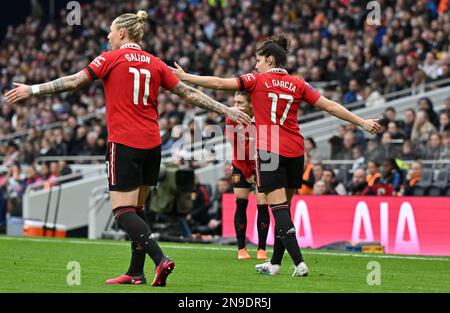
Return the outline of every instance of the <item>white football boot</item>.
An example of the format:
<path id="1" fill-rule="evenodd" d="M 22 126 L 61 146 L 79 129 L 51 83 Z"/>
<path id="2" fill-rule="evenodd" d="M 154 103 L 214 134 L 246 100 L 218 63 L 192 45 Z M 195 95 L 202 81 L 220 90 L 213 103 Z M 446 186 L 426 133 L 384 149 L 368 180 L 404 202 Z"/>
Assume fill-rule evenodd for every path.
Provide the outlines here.
<path id="1" fill-rule="evenodd" d="M 260 264 L 256 265 L 255 268 L 257 273 L 262 274 L 271 275 L 275 275 L 279 274 L 280 269 L 280 265 L 272 264 L 271 265 L 270 261 Z"/>
<path id="2" fill-rule="evenodd" d="M 307 265 L 303 262 L 301 262 L 295 267 L 294 272 L 292 275 L 294 277 L 303 277 L 308 275 L 309 271 Z"/>

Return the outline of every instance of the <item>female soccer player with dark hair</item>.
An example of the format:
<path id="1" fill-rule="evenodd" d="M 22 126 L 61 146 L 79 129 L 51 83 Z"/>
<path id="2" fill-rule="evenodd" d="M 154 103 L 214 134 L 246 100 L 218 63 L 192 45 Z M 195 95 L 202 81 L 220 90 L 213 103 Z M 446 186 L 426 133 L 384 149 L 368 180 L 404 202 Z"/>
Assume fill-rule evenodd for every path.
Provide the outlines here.
<path id="1" fill-rule="evenodd" d="M 245 260 L 251 258 L 246 248 L 247 212 L 248 202 L 248 198 L 252 185 L 255 181 L 255 162 L 254 158 L 255 146 L 254 130 L 250 127 L 242 129 L 235 128 L 236 123 L 227 118 L 226 120 L 227 128 L 226 134 L 233 148 L 233 158 L 232 162 L 233 168 L 232 177 L 234 193 L 236 197 L 236 209 L 234 217 L 234 223 L 238 247 L 238 260 Z M 258 248 L 256 258 L 259 260 L 267 260 L 266 243 L 270 221 L 270 217 L 264 193 L 257 192 L 256 196 L 257 200 L 257 216 Z M 237 91 L 234 97 L 234 106 L 239 108 L 251 117 L 253 116 L 250 101 L 250 94 L 244 91 Z"/>
<path id="2" fill-rule="evenodd" d="M 304 158 L 304 142 L 298 126 L 297 114 L 300 103 L 304 101 L 341 119 L 352 123 L 371 133 L 381 132 L 381 126 L 373 119 L 364 120 L 337 103 L 322 96 L 313 88 L 302 79 L 291 75 L 283 68 L 286 64 L 289 41 L 284 35 L 277 35 L 269 38 L 256 50 L 256 69 L 258 73 L 250 73 L 234 78 L 223 78 L 188 74 L 176 63 L 176 69 L 172 69 L 181 80 L 208 88 L 226 90 L 245 90 L 250 93 L 257 131 L 257 178 L 258 188 L 264 192 L 274 217 L 276 234 L 274 249 L 271 261 L 256 266 L 257 272 L 267 274 L 278 274 L 285 248 L 288 251 L 295 265 L 293 276 L 304 276 L 308 275 L 308 269 L 304 261 L 297 241 L 295 228 L 290 215 L 290 202 L 296 190 L 301 187 Z"/>
<path id="3" fill-rule="evenodd" d="M 103 53 L 92 61 L 86 68 L 76 74 L 60 78 L 50 82 L 31 86 L 15 83 L 16 88 L 9 91 L 6 95 L 8 102 L 22 101 L 32 96 L 74 91 L 98 79 L 102 79 L 105 92 L 108 135 L 107 160 L 106 159 L 111 204 L 115 218 L 128 234 L 132 241 L 132 255 L 130 267 L 126 274 L 106 282 L 108 283 L 131 284 L 147 283 L 143 271 L 146 253 L 151 257 L 156 266 L 155 275 L 151 286 L 165 286 L 167 277 L 175 267 L 175 263 L 163 253 L 153 236 L 142 209 L 150 187 L 157 183 L 161 158 L 161 142 L 158 122 L 157 97 L 160 86 L 176 94 L 189 103 L 224 115 L 240 124 L 250 124 L 251 119 L 237 108 L 230 108 L 210 98 L 201 92 L 181 82 L 160 59 L 142 50 L 140 46 L 144 32 L 144 26 L 148 19 L 148 14 L 144 11 L 140 11 L 136 14 L 128 13 L 120 15 L 112 22 L 108 39 L 112 50 Z"/>

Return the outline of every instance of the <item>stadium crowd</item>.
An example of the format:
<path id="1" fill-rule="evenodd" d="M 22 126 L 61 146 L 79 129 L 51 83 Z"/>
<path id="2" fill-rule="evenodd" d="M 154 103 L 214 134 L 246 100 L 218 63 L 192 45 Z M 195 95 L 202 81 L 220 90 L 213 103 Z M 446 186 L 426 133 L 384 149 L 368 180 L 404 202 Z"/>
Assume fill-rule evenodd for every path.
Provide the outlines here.
<path id="1" fill-rule="evenodd" d="M 450 78 L 450 14 L 446 0 L 423 0 L 381 1 L 381 20 L 377 26 L 366 23 L 368 1 L 334 0 L 330 1 L 208 0 L 172 0 L 114 1 L 92 1 L 82 7 L 81 26 L 69 26 L 66 22 L 67 11 L 63 9 L 53 22 L 44 24 L 39 16 L 28 17 L 23 24 L 9 27 L 0 45 L 0 94 L 4 93 L 13 87 L 12 82 L 39 83 L 77 72 L 108 47 L 107 36 L 112 18 L 124 12 L 133 12 L 143 8 L 148 11 L 151 18 L 142 47 L 172 65 L 175 60 L 188 71 L 196 74 L 229 77 L 253 71 L 255 46 L 269 34 L 285 32 L 290 35 L 291 49 L 287 67 L 290 72 L 303 77 L 327 97 L 345 104 L 362 100 L 365 106 L 377 106 L 393 98 L 386 94 L 412 87 L 411 93 L 420 93 L 425 83 Z M 9 181 L 18 181 L 16 191 L 25 190 L 23 182 L 49 178 L 49 171 L 56 177 L 68 166 L 64 164 L 36 162 L 36 158 L 46 156 L 100 155 L 104 153 L 107 136 L 104 117 L 105 109 L 100 81 L 78 92 L 49 97 L 33 98 L 21 104 L 7 104 L 2 96 L 0 100 L 0 154 L 3 158 L 0 182 L 1 201 L 8 199 Z M 449 126 L 450 98 L 446 103 L 446 111 L 435 112 L 431 100 L 424 98 L 402 118 L 397 116 L 394 108 L 387 109 L 382 116 L 386 132 L 368 141 L 361 131 L 350 125 L 340 127 L 337 134 L 330 139 L 331 155 L 323 155 L 315 147 L 313 139 L 306 140 L 308 162 L 305 173 L 305 192 L 315 194 L 361 194 L 356 182 L 364 176 L 359 169 L 369 167 L 370 176 L 377 175 L 378 167 L 400 169 L 398 163 L 388 160 L 436 160 L 449 159 L 450 150 Z M 185 139 L 185 126 L 191 131 L 196 127 L 192 117 L 203 113 L 168 92 L 161 92 L 158 99 L 163 150 L 169 151 L 176 142 Z M 354 161 L 352 165 L 336 170 L 322 165 L 320 161 L 327 158 Z M 224 92 L 205 91 L 221 102 L 230 104 L 233 96 Z M 224 119 L 214 113 L 206 113 L 206 125 L 224 125 Z M 398 193 L 405 193 L 406 174 L 394 189 Z M 313 107 L 304 105 L 299 112 L 304 115 L 314 111 Z M 25 173 L 20 174 L 22 164 L 29 165 Z M 198 167 L 203 163 L 190 162 L 189 166 Z M 4 139 L 18 133 L 14 141 Z M 223 179 L 219 189 L 227 189 Z M 6 205 L 0 204 L 4 213 Z"/>

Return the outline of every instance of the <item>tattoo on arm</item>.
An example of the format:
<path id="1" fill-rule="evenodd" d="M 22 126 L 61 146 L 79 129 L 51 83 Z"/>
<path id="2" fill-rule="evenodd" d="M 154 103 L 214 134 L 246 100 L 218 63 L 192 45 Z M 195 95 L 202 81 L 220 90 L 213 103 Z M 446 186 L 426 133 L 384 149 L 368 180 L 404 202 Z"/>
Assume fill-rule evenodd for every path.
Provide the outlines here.
<path id="1" fill-rule="evenodd" d="M 190 86 L 189 86 L 182 82 L 179 82 L 171 91 L 179 96 L 189 103 L 202 108 L 209 111 L 213 111 L 221 114 L 225 114 L 228 108 L 228 107 L 219 102 L 216 101 L 208 96 L 202 92 Z"/>
<path id="2" fill-rule="evenodd" d="M 90 83 L 88 76 L 82 71 L 78 72 L 78 73 L 60 78 L 47 83 L 39 84 L 39 95 L 46 94 L 54 94 L 63 92 L 68 91 L 73 91 L 78 89 Z"/>

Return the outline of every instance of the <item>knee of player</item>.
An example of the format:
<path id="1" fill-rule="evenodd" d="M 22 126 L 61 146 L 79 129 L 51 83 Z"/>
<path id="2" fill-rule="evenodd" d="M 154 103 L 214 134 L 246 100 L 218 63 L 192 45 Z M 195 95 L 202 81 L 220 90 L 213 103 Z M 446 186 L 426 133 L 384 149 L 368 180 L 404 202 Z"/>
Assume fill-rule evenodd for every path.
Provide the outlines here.
<path id="1" fill-rule="evenodd" d="M 277 230 L 278 234 L 279 237 L 283 239 L 285 238 L 292 237 L 296 235 L 296 229 L 294 225 L 292 224 L 293 225 L 288 225 L 284 227 L 282 227 Z"/>

